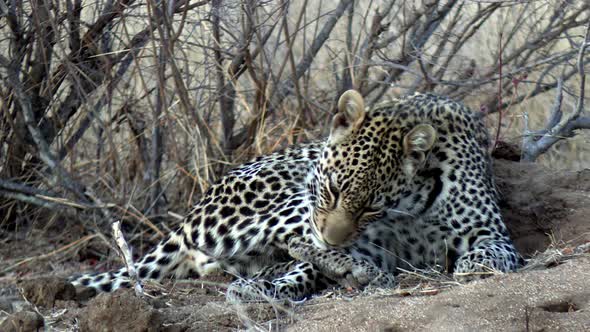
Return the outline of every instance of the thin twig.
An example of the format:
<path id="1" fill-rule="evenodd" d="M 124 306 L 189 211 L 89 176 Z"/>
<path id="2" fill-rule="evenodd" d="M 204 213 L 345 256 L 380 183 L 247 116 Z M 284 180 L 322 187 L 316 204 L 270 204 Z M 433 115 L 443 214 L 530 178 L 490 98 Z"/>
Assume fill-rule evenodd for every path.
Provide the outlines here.
<path id="1" fill-rule="evenodd" d="M 135 285 L 134 290 L 137 297 L 143 296 L 144 293 L 141 281 L 138 276 L 129 247 L 124 237 L 120 227 L 120 221 L 117 221 L 112 224 L 112 232 L 121 256 L 126 266 L 130 279 L 134 281 Z"/>

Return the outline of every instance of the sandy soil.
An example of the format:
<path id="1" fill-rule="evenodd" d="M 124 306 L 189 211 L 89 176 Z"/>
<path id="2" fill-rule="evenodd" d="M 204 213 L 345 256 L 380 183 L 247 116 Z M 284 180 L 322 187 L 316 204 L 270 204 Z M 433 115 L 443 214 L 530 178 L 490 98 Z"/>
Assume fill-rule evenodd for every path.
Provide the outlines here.
<path id="1" fill-rule="evenodd" d="M 394 295 L 376 295 L 358 298 L 353 301 L 333 300 L 314 301 L 298 312 L 298 321 L 286 329 L 290 331 L 486 331 L 590 331 L 590 258 L 586 258 L 571 260 L 552 269 L 509 274 L 476 281 L 447 290 L 432 296 L 419 296 L 401 297 Z"/>
<path id="2" fill-rule="evenodd" d="M 518 331 L 590 331 L 590 248 L 590 170 L 575 172 L 552 172 L 534 164 L 524 164 L 498 159 L 496 165 L 497 182 L 504 196 L 503 209 L 507 224 L 520 251 L 535 258 L 528 271 L 496 276 L 466 284 L 458 284 L 446 276 L 410 276 L 396 289 L 359 292 L 333 291 L 301 304 L 276 305 L 264 304 L 229 305 L 223 297 L 224 285 L 230 280 L 225 276 L 213 277 L 204 282 L 200 281 L 148 286 L 149 296 L 137 298 L 132 290 L 121 290 L 114 293 L 95 296 L 90 292 L 77 292 L 63 280 L 63 276 L 82 268 L 68 253 L 51 255 L 44 259 L 22 260 L 28 257 L 38 257 L 84 236 L 79 229 L 70 229 L 66 232 L 36 235 L 35 231 L 30 231 L 24 236 L 0 240 L 0 263 L 0 272 L 8 265 L 21 264 L 0 275 L 0 331 L 68 330 L 97 331 L 222 331 L 242 329 L 309 331 L 403 331 L 426 330 L 452 331 L 495 330 Z M 82 255 L 92 256 L 92 246 L 88 245 Z M 534 252 L 546 252 L 540 256 Z"/>

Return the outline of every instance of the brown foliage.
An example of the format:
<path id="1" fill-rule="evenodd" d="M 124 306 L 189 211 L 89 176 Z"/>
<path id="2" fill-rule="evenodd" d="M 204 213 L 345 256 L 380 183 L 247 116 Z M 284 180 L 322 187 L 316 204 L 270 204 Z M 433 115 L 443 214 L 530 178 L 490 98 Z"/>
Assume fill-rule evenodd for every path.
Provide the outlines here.
<path id="1" fill-rule="evenodd" d="M 432 91 L 462 100 L 478 100 L 486 114 L 503 114 L 519 103 L 553 89 L 577 102 L 575 122 L 583 126 L 568 127 L 551 118 L 546 130 L 525 132 L 524 151 L 533 151 L 525 159 L 533 159 L 546 150 L 538 144 L 554 144 L 560 134 L 573 135 L 574 130 L 590 126 L 583 111 L 584 85 L 570 80 L 582 75 L 588 62 L 583 29 L 590 17 L 590 5 L 586 2 L 555 2 L 401 1 L 365 2 L 342 0 L 335 3 L 318 0 L 293 1 L 231 0 L 171 1 L 98 0 L 93 2 L 38 0 L 27 2 L 15 0 L 1 3 L 0 32 L 3 47 L 0 51 L 1 107 L 0 134 L 0 228 L 34 220 L 50 211 L 63 212 L 62 207 L 81 212 L 90 227 L 117 219 L 147 226 L 158 233 L 159 227 L 150 221 L 164 217 L 171 208 L 183 213 L 208 186 L 231 165 L 291 143 L 320 137 L 339 94 L 350 87 L 359 90 L 370 104 L 417 91 Z M 527 86 L 527 94 L 519 94 L 516 86 Z"/>

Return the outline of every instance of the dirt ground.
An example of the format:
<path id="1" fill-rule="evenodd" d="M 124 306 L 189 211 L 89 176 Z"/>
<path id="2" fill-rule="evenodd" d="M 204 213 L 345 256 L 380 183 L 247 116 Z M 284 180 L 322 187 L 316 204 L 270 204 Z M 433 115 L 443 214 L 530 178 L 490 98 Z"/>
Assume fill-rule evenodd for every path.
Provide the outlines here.
<path id="1" fill-rule="evenodd" d="M 30 231 L 23 235 L 0 240 L 0 331 L 70 330 L 91 331 L 225 331 L 243 329 L 264 330 L 315 331 L 412 331 L 418 330 L 461 331 L 505 330 L 510 331 L 589 331 L 590 324 L 590 169 L 577 172 L 550 171 L 538 165 L 497 160 L 495 164 L 498 185 L 503 194 L 503 212 L 518 249 L 528 257 L 533 257 L 529 266 L 519 273 L 499 275 L 461 285 L 447 276 L 432 274 L 404 275 L 397 289 L 357 291 L 334 290 L 302 303 L 292 303 L 284 305 L 256 304 L 229 305 L 223 295 L 228 278 L 223 276 L 213 277 L 204 281 L 168 282 L 163 285 L 148 284 L 146 288 L 149 296 L 137 297 L 132 290 L 120 290 L 114 293 L 95 296 L 90 292 L 77 292 L 63 277 L 83 268 L 65 250 L 63 254 L 54 251 L 83 237 L 79 230 L 72 229 L 47 236 L 48 232 Z M 91 255 L 91 247 L 86 254 Z"/>
<path id="2" fill-rule="evenodd" d="M 353 301 L 331 300 L 315 301 L 313 305 L 304 306 L 298 313 L 298 321 L 286 329 L 290 331 L 497 331 L 590 331 L 590 259 L 586 258 L 571 260 L 552 269 L 509 274 L 476 281 L 461 286 L 457 286 L 433 296 L 411 296 L 402 298 L 394 294 L 378 295 L 357 298 Z"/>

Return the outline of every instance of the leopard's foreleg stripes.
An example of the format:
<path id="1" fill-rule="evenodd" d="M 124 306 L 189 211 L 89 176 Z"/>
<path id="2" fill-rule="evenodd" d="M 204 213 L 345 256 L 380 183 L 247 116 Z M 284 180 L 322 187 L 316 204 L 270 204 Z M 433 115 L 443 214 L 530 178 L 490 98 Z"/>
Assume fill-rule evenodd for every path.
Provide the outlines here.
<path id="1" fill-rule="evenodd" d="M 325 287 L 325 282 L 317 269 L 310 262 L 303 262 L 291 261 L 284 263 L 280 263 L 264 269 L 259 272 L 251 279 L 246 279 L 240 278 L 229 285 L 226 296 L 229 302 L 235 303 L 244 302 L 281 302 L 287 300 L 300 300 L 305 298 L 311 294 L 319 288 Z"/>
<path id="2" fill-rule="evenodd" d="M 454 271 L 455 277 L 459 280 L 466 281 L 483 277 L 497 273 L 509 272 L 513 272 L 523 264 L 523 260 L 512 244 L 504 240 L 486 239 L 475 244 L 473 248 L 465 253 L 456 260 Z"/>
<path id="3" fill-rule="evenodd" d="M 351 287 L 355 288 L 369 286 L 384 288 L 394 287 L 395 282 L 394 277 L 390 273 L 386 273 L 367 261 L 359 260 L 340 250 L 336 249 L 321 249 L 298 238 L 292 238 L 289 242 L 289 254 L 295 259 L 313 264 L 324 276 L 333 280 L 344 287 Z"/>

